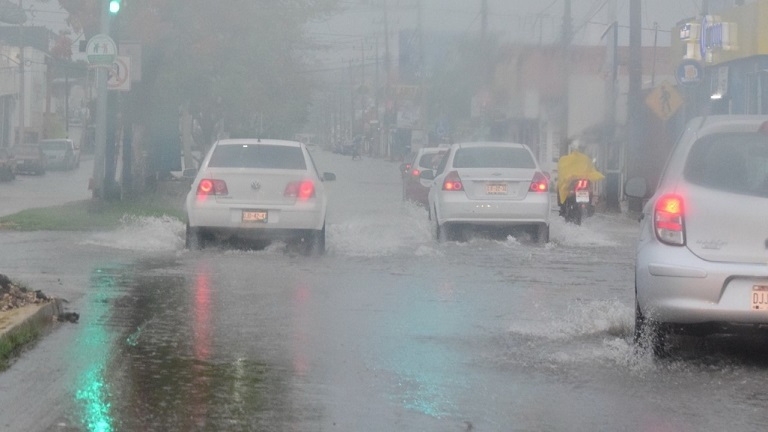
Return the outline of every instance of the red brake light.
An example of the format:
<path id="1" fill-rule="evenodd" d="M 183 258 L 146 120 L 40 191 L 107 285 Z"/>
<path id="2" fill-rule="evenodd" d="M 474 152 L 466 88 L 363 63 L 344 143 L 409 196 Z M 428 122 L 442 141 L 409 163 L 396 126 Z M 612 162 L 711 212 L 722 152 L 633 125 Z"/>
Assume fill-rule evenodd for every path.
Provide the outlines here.
<path id="1" fill-rule="evenodd" d="M 459 177 L 459 173 L 455 171 L 451 171 L 445 176 L 445 180 L 443 180 L 443 191 L 460 191 L 464 190 L 464 186 L 461 182 L 461 178 Z"/>
<path id="2" fill-rule="evenodd" d="M 536 172 L 531 183 L 529 191 L 534 192 L 548 192 L 548 180 L 544 174 L 540 172 Z"/>
<path id="3" fill-rule="evenodd" d="M 198 185 L 197 191 L 197 195 L 201 196 L 210 195 L 228 195 L 228 189 L 226 184 L 223 180 L 209 179 L 202 179 Z"/>
<path id="4" fill-rule="evenodd" d="M 588 179 L 580 179 L 576 181 L 575 190 L 585 190 L 589 188 L 589 183 L 590 183 Z"/>
<path id="5" fill-rule="evenodd" d="M 419 177 L 421 172 L 419 171 L 421 170 L 415 169 L 410 173 L 415 177 Z"/>
<path id="6" fill-rule="evenodd" d="M 300 200 L 306 200 L 315 196 L 315 188 L 314 183 L 310 180 L 304 180 L 302 181 L 292 182 L 287 184 L 284 192 L 284 196 L 289 197 L 294 197 Z"/>
<path id="7" fill-rule="evenodd" d="M 664 195 L 656 202 L 654 210 L 654 226 L 657 237 L 662 242 L 667 244 L 681 246 L 685 244 L 684 227 L 684 208 L 682 196 L 674 195 Z"/>

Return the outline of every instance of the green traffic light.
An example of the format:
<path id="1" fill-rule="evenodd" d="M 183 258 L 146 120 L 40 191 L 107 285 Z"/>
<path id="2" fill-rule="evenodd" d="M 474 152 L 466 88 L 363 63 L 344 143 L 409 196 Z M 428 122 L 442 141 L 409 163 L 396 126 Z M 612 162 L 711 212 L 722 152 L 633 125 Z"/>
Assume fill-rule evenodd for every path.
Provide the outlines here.
<path id="1" fill-rule="evenodd" d="M 110 0 L 109 5 L 109 12 L 114 15 L 118 13 L 120 9 L 120 0 Z"/>

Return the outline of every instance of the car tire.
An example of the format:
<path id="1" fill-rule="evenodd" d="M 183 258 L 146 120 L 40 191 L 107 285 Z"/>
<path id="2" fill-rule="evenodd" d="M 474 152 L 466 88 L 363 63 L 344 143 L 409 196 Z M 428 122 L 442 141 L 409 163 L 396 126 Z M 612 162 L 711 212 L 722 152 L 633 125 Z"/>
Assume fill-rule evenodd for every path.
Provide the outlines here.
<path id="1" fill-rule="evenodd" d="M 429 217 L 432 235 L 433 239 L 440 243 L 445 241 L 444 227 L 439 224 L 434 207 L 429 213 Z"/>
<path id="2" fill-rule="evenodd" d="M 191 250 L 199 250 L 204 248 L 204 243 L 203 238 L 198 228 L 189 226 L 189 223 L 187 223 L 186 228 L 185 245 L 186 249 Z"/>
<path id="3" fill-rule="evenodd" d="M 319 256 L 325 254 L 326 250 L 326 234 L 325 223 L 321 230 L 316 230 L 311 233 L 307 242 L 307 246 L 306 255 L 315 255 Z"/>
<path id="4" fill-rule="evenodd" d="M 642 351 L 650 350 L 654 356 L 661 358 L 669 356 L 669 350 L 667 344 L 669 335 L 660 323 L 659 324 L 643 314 L 639 306 L 636 301 L 635 316 L 635 323 L 633 339 L 634 345 Z"/>
<path id="5" fill-rule="evenodd" d="M 550 228 L 548 224 L 539 224 L 535 229 L 535 240 L 537 244 L 545 244 L 549 242 L 550 234 Z"/>

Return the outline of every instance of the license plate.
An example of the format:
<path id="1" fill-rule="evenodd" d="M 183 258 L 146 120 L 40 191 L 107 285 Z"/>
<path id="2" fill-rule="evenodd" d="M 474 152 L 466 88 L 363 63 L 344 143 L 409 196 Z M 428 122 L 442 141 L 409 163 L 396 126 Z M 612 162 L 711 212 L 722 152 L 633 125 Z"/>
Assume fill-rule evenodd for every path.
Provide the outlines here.
<path id="1" fill-rule="evenodd" d="M 756 285 L 752 287 L 751 298 L 751 310 L 768 310 L 768 286 L 762 285 Z"/>
<path id="2" fill-rule="evenodd" d="M 242 216 L 242 222 L 249 222 L 266 223 L 268 219 L 268 211 L 243 211 Z"/>
<path id="3" fill-rule="evenodd" d="M 579 203 L 588 203 L 589 201 L 589 191 L 576 191 L 576 202 Z"/>
<path id="4" fill-rule="evenodd" d="M 486 187 L 486 193 L 490 195 L 496 195 L 507 194 L 507 184 L 487 184 Z"/>

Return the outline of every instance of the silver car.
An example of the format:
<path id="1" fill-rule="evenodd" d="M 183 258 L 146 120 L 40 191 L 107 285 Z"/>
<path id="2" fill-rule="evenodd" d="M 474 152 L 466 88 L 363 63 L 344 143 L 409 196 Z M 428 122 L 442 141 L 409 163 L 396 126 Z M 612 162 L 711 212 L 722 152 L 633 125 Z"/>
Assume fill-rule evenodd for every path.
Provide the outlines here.
<path id="1" fill-rule="evenodd" d="M 420 177 L 430 188 L 428 195 L 429 216 L 433 229 L 433 234 L 438 241 L 459 240 L 471 229 L 515 230 L 521 228 L 528 231 L 538 244 L 549 242 L 550 199 L 549 178 L 541 169 L 530 149 L 522 144 L 502 142 L 471 142 L 452 144 L 447 155 L 443 157 L 436 171 L 423 170 Z"/>
<path id="2" fill-rule="evenodd" d="M 768 116 L 712 116 L 691 120 L 672 151 L 657 188 L 644 206 L 640 233 L 636 253 L 636 284 L 635 343 L 652 348 L 657 355 L 668 353 L 670 334 L 694 330 L 702 334 L 723 333 L 768 327 L 768 211 Z M 626 194 L 635 198 L 645 198 L 645 185 L 643 179 L 631 179 L 626 186 Z"/>
<path id="3" fill-rule="evenodd" d="M 327 197 L 323 182 L 336 179 L 333 173 L 320 173 L 305 145 L 299 142 L 261 139 L 226 139 L 215 142 L 203 160 L 192 183 L 185 203 L 187 215 L 186 242 L 188 249 L 203 248 L 208 241 L 235 238 L 254 240 L 283 240 L 300 242 L 308 253 L 323 253 L 325 249 L 325 231 Z"/>

